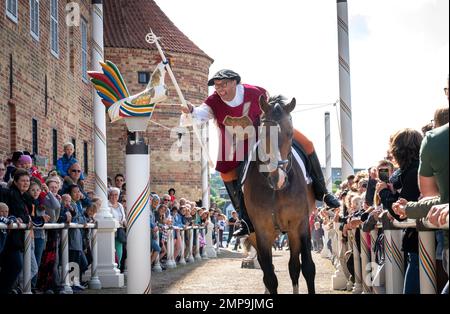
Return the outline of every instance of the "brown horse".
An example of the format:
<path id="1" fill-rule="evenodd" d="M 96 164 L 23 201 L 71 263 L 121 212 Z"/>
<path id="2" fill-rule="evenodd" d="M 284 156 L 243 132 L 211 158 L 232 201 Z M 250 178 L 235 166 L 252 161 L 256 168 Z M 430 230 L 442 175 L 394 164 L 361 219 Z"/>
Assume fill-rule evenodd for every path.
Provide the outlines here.
<path id="1" fill-rule="evenodd" d="M 315 293 L 314 283 L 315 273 L 315 267 L 311 254 L 311 248 L 309 228 L 309 212 L 314 198 L 306 182 L 301 168 L 291 153 L 293 137 L 293 125 L 290 113 L 294 110 L 296 103 L 295 98 L 287 105 L 282 96 L 271 97 L 268 103 L 264 97 L 260 97 L 260 104 L 263 114 L 261 121 L 260 137 L 256 157 L 250 164 L 247 173 L 247 178 L 243 188 L 245 202 L 249 216 L 254 225 L 255 231 L 247 240 L 256 248 L 258 260 L 264 275 L 263 279 L 267 292 L 273 294 L 277 293 L 278 282 L 272 262 L 272 244 L 280 232 L 288 233 L 290 252 L 289 271 L 293 286 L 293 291 L 296 295 L 299 291 L 298 283 L 301 269 L 306 280 L 309 294 Z M 302 265 L 299 258 L 300 253 L 302 258 Z"/>

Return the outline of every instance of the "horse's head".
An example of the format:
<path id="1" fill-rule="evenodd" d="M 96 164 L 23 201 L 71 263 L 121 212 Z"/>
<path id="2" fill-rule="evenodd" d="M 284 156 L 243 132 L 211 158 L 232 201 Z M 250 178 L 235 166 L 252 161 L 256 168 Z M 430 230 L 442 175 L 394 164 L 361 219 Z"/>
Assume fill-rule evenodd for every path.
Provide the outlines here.
<path id="1" fill-rule="evenodd" d="M 285 98 L 281 96 L 271 97 L 267 103 L 265 96 L 260 96 L 260 106 L 263 112 L 261 120 L 261 143 L 258 151 L 261 164 L 260 171 L 265 173 L 270 187 L 275 190 L 284 190 L 288 185 L 288 174 L 291 163 L 291 150 L 293 134 L 293 129 L 292 118 L 290 114 L 294 109 L 296 105 L 295 97 L 288 105 L 285 101 Z"/>

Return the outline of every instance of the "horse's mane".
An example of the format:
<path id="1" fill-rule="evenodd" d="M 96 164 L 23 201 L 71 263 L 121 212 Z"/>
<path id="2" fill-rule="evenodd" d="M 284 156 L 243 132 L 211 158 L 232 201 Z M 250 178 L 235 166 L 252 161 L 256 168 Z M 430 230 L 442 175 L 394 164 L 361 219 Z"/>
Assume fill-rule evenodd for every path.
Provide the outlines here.
<path id="1" fill-rule="evenodd" d="M 282 95 L 275 95 L 277 96 L 270 97 L 268 103 L 273 106 L 273 105 L 278 104 L 285 106 L 287 103 L 287 98 Z"/>

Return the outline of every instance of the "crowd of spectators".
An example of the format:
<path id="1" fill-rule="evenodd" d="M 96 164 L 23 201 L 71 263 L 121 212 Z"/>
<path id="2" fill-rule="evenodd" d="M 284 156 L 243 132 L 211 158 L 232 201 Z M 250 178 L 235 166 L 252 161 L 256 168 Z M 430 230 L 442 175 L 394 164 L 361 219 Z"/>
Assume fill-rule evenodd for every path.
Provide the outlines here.
<path id="1" fill-rule="evenodd" d="M 376 262 L 379 266 L 377 276 L 384 277 L 384 229 L 395 220 L 400 222 L 409 219 L 426 219 L 437 227 L 443 226 L 448 219 L 448 177 L 449 155 L 448 129 L 449 115 L 447 106 L 436 110 L 433 121 L 423 127 L 422 132 L 412 129 L 404 129 L 395 131 L 389 139 L 387 155 L 367 170 L 348 177 L 341 185 L 337 193 L 342 203 L 341 207 L 334 210 L 323 208 L 317 213 L 311 214 L 322 223 L 325 230 L 332 232 L 337 223 L 342 234 L 341 252 L 333 252 L 339 260 L 345 276 L 354 280 L 353 249 L 349 240 L 349 235 L 354 234 L 359 252 L 361 245 L 360 232 L 351 233 L 352 230 L 361 229 L 368 236 L 370 231 L 376 230 L 378 236 L 375 242 Z M 403 232 L 401 249 L 404 255 L 405 267 L 404 294 L 420 294 L 418 232 L 415 228 L 406 228 Z M 448 294 L 448 230 L 436 230 L 436 266 L 438 290 Z M 317 247 L 316 232 L 312 230 L 313 247 Z M 379 293 L 384 293 L 384 286 L 373 287 Z M 448 85 L 444 92 L 448 99 Z M 327 242 L 327 247 L 332 251 L 332 246 Z M 376 228 L 380 223 L 383 228 Z"/>
<path id="2" fill-rule="evenodd" d="M 41 228 L 47 223 L 77 223 L 83 225 L 94 221 L 94 217 L 101 204 L 101 199 L 92 194 L 88 196 L 84 189 L 84 178 L 80 165 L 74 155 L 74 147 L 72 143 L 65 143 L 64 148 L 64 155 L 57 161 L 57 167 L 44 176 L 34 164 L 34 157 L 28 152 L 14 152 L 11 158 L 0 164 L 0 222 L 9 227 L 0 231 L 0 294 L 21 292 L 22 271 L 23 267 L 24 235 L 23 230 L 13 229 L 14 224 L 25 224 L 31 229 L 32 235 L 31 248 L 32 252 L 31 256 L 32 292 L 37 293 L 61 293 L 60 267 L 61 253 L 59 248 L 61 240 L 59 230 L 45 230 Z M 80 267 L 80 276 L 86 271 L 92 260 L 90 244 L 91 232 L 87 229 L 69 229 L 69 262 L 77 263 Z M 83 291 L 87 285 L 80 277 L 71 288 L 75 291 Z"/>

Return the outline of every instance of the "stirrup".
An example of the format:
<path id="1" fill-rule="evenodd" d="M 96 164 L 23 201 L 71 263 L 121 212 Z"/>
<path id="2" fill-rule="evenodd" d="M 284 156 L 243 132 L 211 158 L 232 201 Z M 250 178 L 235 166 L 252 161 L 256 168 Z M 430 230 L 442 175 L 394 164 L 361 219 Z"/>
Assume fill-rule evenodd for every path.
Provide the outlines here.
<path id="1" fill-rule="evenodd" d="M 233 236 L 238 237 L 240 237 L 245 236 L 250 234 L 250 229 L 248 225 L 245 221 L 246 220 L 241 220 L 241 227 L 233 233 Z"/>

